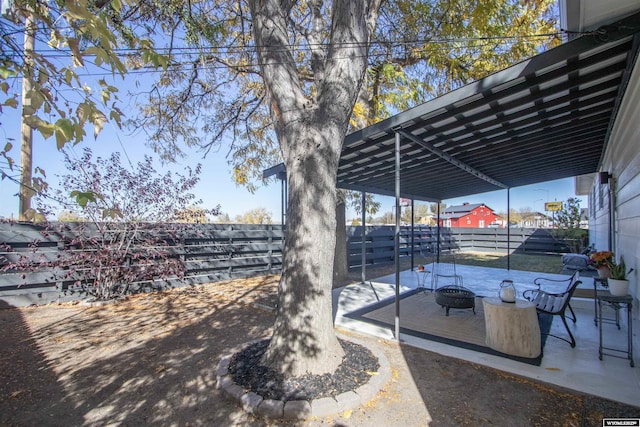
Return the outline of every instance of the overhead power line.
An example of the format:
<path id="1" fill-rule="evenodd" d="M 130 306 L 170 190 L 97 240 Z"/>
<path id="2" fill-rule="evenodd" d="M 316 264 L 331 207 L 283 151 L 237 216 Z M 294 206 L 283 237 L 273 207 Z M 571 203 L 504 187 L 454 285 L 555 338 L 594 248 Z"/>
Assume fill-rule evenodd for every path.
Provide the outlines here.
<path id="1" fill-rule="evenodd" d="M 548 38 L 560 36 L 568 32 L 561 30 L 560 32 L 536 34 L 530 35 L 495 36 L 473 37 L 421 39 L 399 41 L 373 40 L 369 43 L 362 42 L 328 43 L 307 44 L 297 45 L 291 44 L 283 46 L 288 49 L 293 49 L 297 51 L 308 51 L 318 48 L 325 48 L 331 45 L 341 47 L 347 47 L 380 46 L 386 48 L 395 48 L 403 46 L 438 44 L 454 44 L 478 42 L 507 42 L 515 40 L 530 39 Z M 212 45 L 195 47 L 187 46 L 156 48 L 156 52 L 165 54 L 170 52 L 175 55 L 183 55 L 196 54 L 204 51 L 215 50 L 221 53 L 240 53 L 243 51 L 248 51 L 255 52 L 256 49 L 263 46 L 253 44 L 249 45 L 234 44 L 217 46 Z M 57 49 L 52 52 L 52 50 L 36 50 L 37 53 L 48 57 L 65 56 L 71 52 L 67 49 Z M 117 48 L 112 50 L 116 53 L 125 55 L 142 53 L 144 49 L 136 48 Z"/>

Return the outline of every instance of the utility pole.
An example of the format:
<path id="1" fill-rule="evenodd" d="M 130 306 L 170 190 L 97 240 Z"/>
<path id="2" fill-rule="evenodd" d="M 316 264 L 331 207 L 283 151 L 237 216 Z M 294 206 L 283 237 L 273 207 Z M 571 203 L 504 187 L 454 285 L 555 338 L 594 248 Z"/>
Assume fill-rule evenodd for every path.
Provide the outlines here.
<path id="1" fill-rule="evenodd" d="M 27 96 L 32 89 L 32 80 L 34 77 L 34 64 L 33 57 L 35 41 L 35 32 L 36 26 L 31 11 L 27 10 L 25 21 L 24 46 L 24 65 L 22 87 L 21 141 L 21 168 L 19 198 L 19 221 L 28 221 L 27 213 L 31 208 L 31 199 L 33 194 L 32 185 L 32 129 L 26 122 L 26 118 L 33 114 L 30 97 Z"/>

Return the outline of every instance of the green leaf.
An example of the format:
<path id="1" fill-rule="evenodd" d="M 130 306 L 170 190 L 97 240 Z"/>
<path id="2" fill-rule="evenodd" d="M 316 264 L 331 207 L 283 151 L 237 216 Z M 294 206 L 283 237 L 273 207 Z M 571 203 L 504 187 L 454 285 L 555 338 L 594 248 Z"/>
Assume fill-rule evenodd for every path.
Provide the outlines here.
<path id="1" fill-rule="evenodd" d="M 32 114 L 39 109 L 42 105 L 45 99 L 44 95 L 40 91 L 36 89 L 31 89 L 25 96 L 26 99 L 30 101 L 30 106 L 34 111 L 27 113 Z"/>
<path id="2" fill-rule="evenodd" d="M 64 2 L 67 9 L 66 16 L 72 21 L 76 20 L 81 21 L 92 21 L 93 16 L 94 17 L 85 4 L 82 6 L 77 4 L 79 3 L 71 0 L 67 0 Z"/>
<path id="3" fill-rule="evenodd" d="M 117 12 L 120 12 L 122 8 L 122 3 L 119 1 L 121 0 L 113 0 L 110 2 L 110 6 Z"/>
<path id="4" fill-rule="evenodd" d="M 72 81 L 73 77 L 75 73 L 71 70 L 67 68 L 66 68 L 64 72 L 64 76 L 65 82 L 67 85 L 70 85 Z"/>
<path id="5" fill-rule="evenodd" d="M 49 76 L 48 71 L 44 68 L 40 67 L 38 71 L 39 71 L 38 78 L 38 83 L 41 85 L 46 84 L 49 80 Z"/>
<path id="6" fill-rule="evenodd" d="M 116 122 L 117 125 L 120 129 L 121 127 L 121 114 L 120 112 L 116 110 L 112 110 L 110 113 L 110 119 Z"/>
<path id="7" fill-rule="evenodd" d="M 14 98 L 9 98 L 2 104 L 5 106 L 7 106 L 13 108 L 17 108 L 18 106 L 18 100 Z"/>
<path id="8" fill-rule="evenodd" d="M 79 67 L 84 66 L 83 56 L 79 48 L 79 40 L 75 38 L 68 38 L 67 43 L 71 51 L 73 60 L 73 65 Z M 70 81 L 70 77 L 66 74 L 67 85 Z"/>
<path id="9" fill-rule="evenodd" d="M 82 207 L 83 208 L 85 208 L 89 201 L 90 202 L 96 202 L 96 194 L 93 192 L 87 192 L 75 191 L 75 190 L 70 193 L 70 197 L 75 198 L 78 205 Z"/>
<path id="10" fill-rule="evenodd" d="M 104 219 L 109 218 L 114 219 L 119 218 L 123 218 L 123 215 L 120 210 L 113 208 L 109 209 L 104 209 L 102 213 L 102 218 Z"/>
<path id="11" fill-rule="evenodd" d="M 92 106 L 86 103 L 80 103 L 76 111 L 77 116 L 81 125 L 84 125 L 89 118 L 92 114 L 93 109 Z"/>
<path id="12" fill-rule="evenodd" d="M 39 131 L 44 138 L 47 139 L 53 135 L 55 130 L 55 125 L 43 120 L 38 117 L 33 115 L 29 115 L 24 118 L 24 122 L 33 129 Z"/>
<path id="13" fill-rule="evenodd" d="M 97 137 L 103 129 L 104 125 L 107 121 L 107 120 L 106 116 L 102 113 L 98 111 L 97 110 L 93 120 L 94 128 L 94 138 L 98 138 Z"/>
<path id="14" fill-rule="evenodd" d="M 0 67 L 0 78 L 1 76 L 4 80 L 5 79 L 9 77 L 18 75 L 17 74 L 16 71 L 7 67 L 1 66 Z"/>
<path id="15" fill-rule="evenodd" d="M 55 124 L 55 134 L 57 146 L 58 149 L 61 149 L 65 144 L 73 139 L 75 129 L 72 121 L 68 119 L 59 119 Z"/>
<path id="16" fill-rule="evenodd" d="M 83 124 L 79 123 L 74 124 L 76 138 L 73 144 L 77 144 L 82 141 L 82 140 L 86 134 L 85 130 L 84 129 Z"/>

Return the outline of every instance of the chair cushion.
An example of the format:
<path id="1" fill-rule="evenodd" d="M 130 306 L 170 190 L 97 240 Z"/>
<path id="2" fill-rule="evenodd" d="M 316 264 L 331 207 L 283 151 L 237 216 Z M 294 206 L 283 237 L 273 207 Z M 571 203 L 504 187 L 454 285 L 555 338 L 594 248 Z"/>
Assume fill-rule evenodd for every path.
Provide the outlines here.
<path id="1" fill-rule="evenodd" d="M 589 266 L 588 261 L 589 263 L 589 256 L 580 254 L 566 254 L 562 256 L 562 261 L 563 267 L 572 270 L 580 270 L 587 269 Z"/>

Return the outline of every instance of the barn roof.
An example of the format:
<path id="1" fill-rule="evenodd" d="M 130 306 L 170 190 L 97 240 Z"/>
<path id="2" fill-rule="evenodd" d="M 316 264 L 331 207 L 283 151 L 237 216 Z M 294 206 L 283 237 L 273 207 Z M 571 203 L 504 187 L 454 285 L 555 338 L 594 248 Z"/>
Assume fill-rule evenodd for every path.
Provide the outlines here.
<path id="1" fill-rule="evenodd" d="M 455 213 L 453 212 L 460 213 L 468 213 L 479 207 L 484 206 L 490 209 L 490 208 L 483 203 L 477 203 L 473 204 L 467 203 L 466 204 L 458 205 L 454 205 L 446 207 L 443 211 L 443 213 Z"/>

